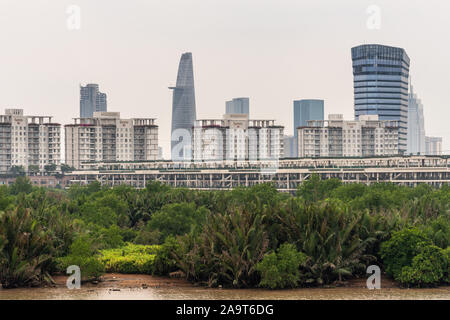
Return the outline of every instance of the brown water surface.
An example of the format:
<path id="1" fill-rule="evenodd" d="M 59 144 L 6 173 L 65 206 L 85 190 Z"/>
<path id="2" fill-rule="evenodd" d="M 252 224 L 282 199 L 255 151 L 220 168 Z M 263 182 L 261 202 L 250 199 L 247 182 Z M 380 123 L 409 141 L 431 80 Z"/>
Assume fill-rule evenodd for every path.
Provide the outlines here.
<path id="1" fill-rule="evenodd" d="M 57 278 L 57 287 L 37 288 L 0 289 L 0 300 L 9 299 L 48 300 L 52 299 L 67 300 L 112 300 L 174 300 L 195 299 L 217 300 L 241 299 L 252 300 L 269 299 L 282 300 L 335 299 L 339 300 L 378 299 L 396 299 L 407 300 L 440 299 L 450 300 L 450 287 L 444 287 L 425 289 L 403 289 L 395 287 L 391 282 L 385 282 L 385 287 L 378 290 L 369 290 L 365 288 L 363 279 L 349 287 L 329 288 L 317 288 L 282 290 L 244 289 L 217 289 L 194 286 L 183 280 L 154 277 L 142 275 L 126 275 L 110 274 L 105 277 L 105 281 L 96 285 L 88 284 L 82 285 L 81 289 L 70 290 L 65 287 L 65 277 Z"/>

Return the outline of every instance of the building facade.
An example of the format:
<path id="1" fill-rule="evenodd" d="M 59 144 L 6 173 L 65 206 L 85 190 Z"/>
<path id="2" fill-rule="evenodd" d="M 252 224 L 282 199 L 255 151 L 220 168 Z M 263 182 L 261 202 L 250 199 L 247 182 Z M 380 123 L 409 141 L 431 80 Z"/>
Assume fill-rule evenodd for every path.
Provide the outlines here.
<path id="1" fill-rule="evenodd" d="M 235 98 L 230 101 L 226 101 L 226 114 L 245 114 L 249 115 L 249 98 Z"/>
<path id="2" fill-rule="evenodd" d="M 308 121 L 308 125 L 303 127 L 298 127 L 298 145 L 299 157 L 303 158 L 308 157 L 359 157 L 382 156 L 394 156 L 399 154 L 398 143 L 398 125 L 397 121 L 379 121 L 377 115 L 360 115 L 359 120 L 349 121 L 343 120 L 343 115 L 329 115 L 329 121 Z"/>
<path id="3" fill-rule="evenodd" d="M 358 119 L 360 115 L 378 115 L 380 121 L 387 120 L 398 121 L 399 125 L 399 150 L 403 153 L 407 152 L 408 105 L 408 88 L 410 60 L 404 49 L 400 48 L 374 44 L 356 46 L 351 49 L 354 80 L 354 103 L 355 119 Z"/>
<path id="4" fill-rule="evenodd" d="M 285 135 L 284 138 L 284 153 L 283 157 L 286 158 L 293 158 L 297 157 L 296 150 L 297 152 L 297 140 L 295 136 Z"/>
<path id="5" fill-rule="evenodd" d="M 65 148 L 66 164 L 78 169 L 82 168 L 82 162 L 97 161 L 134 161 L 157 160 L 159 152 L 158 147 L 158 127 L 155 123 L 155 119 L 150 118 L 124 119 L 120 119 L 120 113 L 114 112 L 95 112 L 93 118 L 74 118 L 74 124 L 65 125 Z"/>
<path id="6" fill-rule="evenodd" d="M 93 117 L 94 112 L 107 112 L 107 95 L 99 91 L 99 84 L 88 84 L 85 86 L 80 86 L 80 118 L 89 118 Z"/>
<path id="7" fill-rule="evenodd" d="M 283 155 L 283 135 L 284 127 L 275 125 L 274 120 L 249 120 L 247 114 L 225 114 L 223 119 L 211 119 L 197 120 L 194 128 L 192 149 L 194 161 L 229 161 L 248 160 L 271 159 L 280 159 Z"/>
<path id="8" fill-rule="evenodd" d="M 293 110 L 294 118 L 293 122 L 294 130 L 294 135 L 295 139 L 294 144 L 293 156 L 296 157 L 298 156 L 298 152 L 297 145 L 298 147 L 297 128 L 299 127 L 307 125 L 307 121 L 314 120 L 324 120 L 324 100 L 312 99 L 305 99 L 301 100 L 295 100 L 293 104 Z"/>
<path id="9" fill-rule="evenodd" d="M 23 114 L 23 109 L 6 109 L 4 115 L 0 115 L 0 172 L 6 172 L 13 166 L 21 166 L 27 171 L 33 166 L 41 171 L 44 171 L 46 165 L 54 165 L 59 166 L 61 159 L 61 125 L 53 122 L 51 116 L 27 116 Z"/>
<path id="10" fill-rule="evenodd" d="M 184 53 L 181 57 L 179 65 L 177 79 L 175 87 L 168 87 L 173 90 L 172 118 L 171 131 L 171 155 L 172 159 L 184 159 L 189 160 L 193 155 L 187 150 L 190 150 L 192 141 L 192 129 L 194 126 L 196 118 L 196 108 L 194 83 L 193 68 L 192 53 Z"/>
<path id="11" fill-rule="evenodd" d="M 442 155 L 442 137 L 425 137 L 425 151 L 426 155 L 438 155 L 436 156 Z"/>
<path id="12" fill-rule="evenodd" d="M 418 97 L 414 92 L 411 85 L 409 94 L 408 111 L 408 143 L 407 154 L 425 154 L 426 150 L 425 143 L 425 135 L 424 120 L 423 105 L 421 101 Z"/>

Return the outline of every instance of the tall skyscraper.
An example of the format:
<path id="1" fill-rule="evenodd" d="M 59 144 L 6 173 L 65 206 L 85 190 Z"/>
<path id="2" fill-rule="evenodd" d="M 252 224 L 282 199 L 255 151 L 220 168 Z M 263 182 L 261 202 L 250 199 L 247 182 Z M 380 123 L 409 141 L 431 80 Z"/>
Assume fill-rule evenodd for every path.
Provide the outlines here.
<path id="1" fill-rule="evenodd" d="M 355 119 L 357 120 L 360 115 L 378 115 L 380 120 L 394 120 L 399 121 L 399 149 L 400 153 L 405 153 L 407 149 L 408 103 L 408 84 L 410 60 L 404 49 L 381 45 L 371 44 L 358 46 L 351 49 L 352 57 L 354 81 L 354 99 Z"/>
<path id="2" fill-rule="evenodd" d="M 409 94 L 408 111 L 408 135 L 407 154 L 425 154 L 425 137 L 424 120 L 423 105 L 421 101 L 418 97 L 414 92 L 411 85 Z"/>
<path id="3" fill-rule="evenodd" d="M 293 105 L 294 111 L 294 119 L 293 123 L 294 127 L 294 135 L 295 139 L 294 144 L 294 156 L 297 157 L 298 153 L 297 146 L 298 148 L 298 136 L 297 127 L 303 126 L 307 126 L 307 121 L 314 120 L 324 120 L 324 100 L 310 99 L 306 99 L 302 100 L 295 100 Z"/>
<path id="4" fill-rule="evenodd" d="M 249 98 L 235 98 L 230 101 L 226 101 L 226 114 L 245 114 L 249 115 Z"/>
<path id="5" fill-rule="evenodd" d="M 172 118 L 171 135 L 171 151 L 172 159 L 183 159 L 188 160 L 192 158 L 192 153 L 190 152 L 192 143 L 192 130 L 195 124 L 196 116 L 196 109 L 194 83 L 193 68 L 192 53 L 183 53 L 179 64 L 176 87 L 168 87 L 173 90 Z"/>
<path id="6" fill-rule="evenodd" d="M 94 112 L 107 112 L 107 95 L 99 91 L 99 84 L 88 84 L 84 87 L 80 85 L 80 118 L 88 118 L 92 117 Z"/>

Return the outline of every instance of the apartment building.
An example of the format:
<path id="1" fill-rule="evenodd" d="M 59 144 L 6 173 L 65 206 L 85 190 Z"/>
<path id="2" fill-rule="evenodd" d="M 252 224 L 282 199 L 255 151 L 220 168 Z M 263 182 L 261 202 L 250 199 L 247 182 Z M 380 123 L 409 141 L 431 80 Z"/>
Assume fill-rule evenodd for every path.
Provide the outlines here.
<path id="1" fill-rule="evenodd" d="M 23 109 L 5 109 L 5 114 L 0 116 L 0 172 L 6 172 L 13 166 L 22 166 L 26 171 L 32 166 L 39 167 L 40 172 L 44 170 L 46 165 L 52 164 L 56 165 L 60 165 L 61 155 L 61 125 L 57 123 L 53 123 L 51 116 L 30 116 L 24 115 Z"/>
<path id="2" fill-rule="evenodd" d="M 155 123 L 155 119 L 149 118 L 121 119 L 119 112 L 95 112 L 92 118 L 75 118 L 73 124 L 65 125 L 65 149 L 66 163 L 78 169 L 83 168 L 83 162 L 102 161 L 133 161 L 158 160 L 158 127 Z"/>
<path id="3" fill-rule="evenodd" d="M 381 156 L 391 156 L 399 154 L 398 135 L 398 121 L 380 121 L 377 115 L 360 115 L 359 120 L 345 121 L 342 114 L 331 114 L 327 120 L 312 120 L 307 122 L 307 126 L 302 126 L 297 128 L 299 157 L 358 157 Z"/>
<path id="4" fill-rule="evenodd" d="M 194 127 L 192 143 L 193 159 L 196 161 L 206 161 L 210 160 L 221 161 L 272 159 L 280 159 L 283 155 L 283 136 L 284 127 L 276 125 L 274 120 L 250 120 L 247 114 L 225 114 L 222 119 L 209 119 L 197 120 Z"/>

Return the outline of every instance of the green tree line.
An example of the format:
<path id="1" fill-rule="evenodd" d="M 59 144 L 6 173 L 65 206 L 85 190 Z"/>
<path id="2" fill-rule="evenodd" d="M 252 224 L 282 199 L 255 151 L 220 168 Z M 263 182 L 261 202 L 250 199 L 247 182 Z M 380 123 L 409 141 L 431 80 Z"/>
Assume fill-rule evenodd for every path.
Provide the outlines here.
<path id="1" fill-rule="evenodd" d="M 423 184 L 413 188 L 388 184 L 343 184 L 337 179 L 321 180 L 316 174 L 299 186 L 295 195 L 278 192 L 272 184 L 263 184 L 248 188 L 239 187 L 229 191 L 204 191 L 175 188 L 156 182 L 149 183 L 144 189 L 137 189 L 124 185 L 112 188 L 95 183 L 85 186 L 72 185 L 68 190 L 48 189 L 32 186 L 26 177 L 18 177 L 12 186 L 0 186 L 0 282 L 4 288 L 39 285 L 51 282 L 53 274 L 63 272 L 71 263 L 80 266 L 84 280 L 97 279 L 105 272 L 143 273 L 165 275 L 175 271 L 183 275 L 190 281 L 209 286 L 286 288 L 331 285 L 365 274 L 368 265 L 377 264 L 391 277 L 404 286 L 433 286 L 449 284 L 450 252 L 450 189 L 448 185 L 438 189 Z"/>

